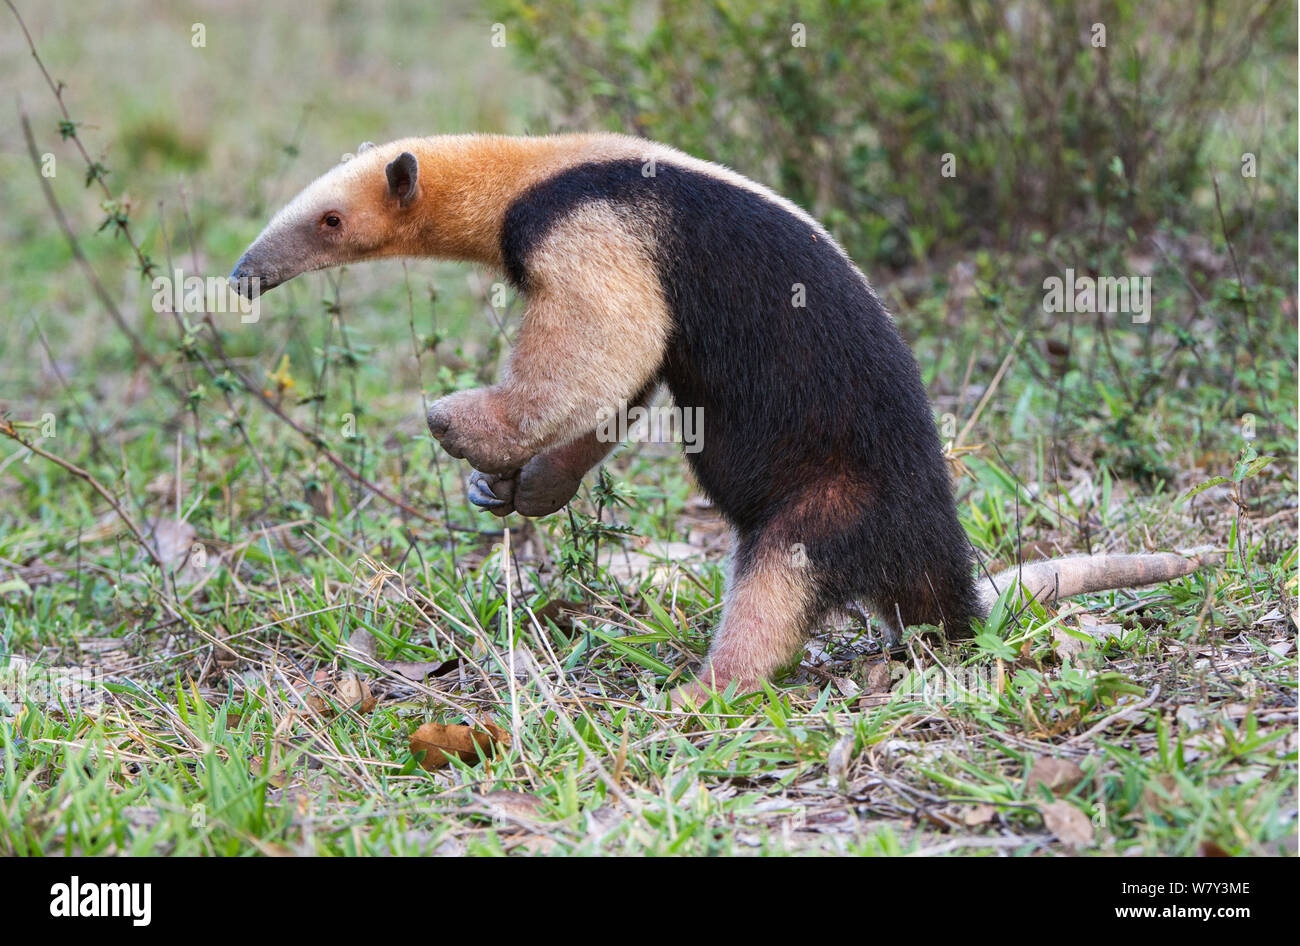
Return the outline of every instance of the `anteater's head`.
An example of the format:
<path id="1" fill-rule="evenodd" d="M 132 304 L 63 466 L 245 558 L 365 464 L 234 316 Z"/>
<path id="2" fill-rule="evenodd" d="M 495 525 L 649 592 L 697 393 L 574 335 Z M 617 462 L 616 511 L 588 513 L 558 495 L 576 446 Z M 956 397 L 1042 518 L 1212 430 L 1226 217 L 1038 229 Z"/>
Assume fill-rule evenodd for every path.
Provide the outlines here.
<path id="1" fill-rule="evenodd" d="M 417 241 L 421 220 L 418 208 L 421 194 L 419 160 L 406 146 L 414 147 L 414 142 L 400 141 L 381 146 L 363 145 L 356 156 L 321 176 L 278 212 L 238 261 L 230 277 L 235 289 L 249 297 L 279 285 L 300 274 L 360 260 L 408 254 Z"/>

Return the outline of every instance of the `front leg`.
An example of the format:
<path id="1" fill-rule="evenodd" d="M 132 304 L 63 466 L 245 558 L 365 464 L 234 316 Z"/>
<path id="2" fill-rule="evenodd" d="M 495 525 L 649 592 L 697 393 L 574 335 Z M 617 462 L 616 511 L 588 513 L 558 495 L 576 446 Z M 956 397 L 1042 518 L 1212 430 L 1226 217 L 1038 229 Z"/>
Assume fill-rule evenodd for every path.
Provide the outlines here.
<path id="1" fill-rule="evenodd" d="M 518 417 L 511 417 L 507 400 L 496 386 L 457 392 L 440 399 L 430 407 L 427 420 L 430 431 L 450 455 L 458 459 L 467 459 L 476 470 L 503 476 L 513 475 L 533 457 L 540 447 L 535 438 L 529 438 L 521 428 Z"/>
<path id="2" fill-rule="evenodd" d="M 494 387 L 451 394 L 432 405 L 428 419 L 430 430 L 452 456 L 466 459 L 482 473 L 510 477 L 541 451 L 582 438 L 599 425 L 603 410 L 635 398 L 657 377 L 672 324 L 656 269 L 643 242 L 611 208 L 590 204 L 557 223 L 526 260 L 530 289 L 518 337 L 502 380 Z"/>
<path id="3" fill-rule="evenodd" d="M 535 456 L 513 475 L 491 474 L 475 468 L 469 479 L 468 492 L 471 502 L 499 517 L 515 512 L 528 517 L 544 516 L 557 511 L 567 504 L 576 493 L 585 474 L 603 460 L 617 443 L 602 435 L 599 428 L 566 443 L 546 449 Z M 631 407 L 645 407 L 653 397 L 658 382 L 651 382 L 635 399 Z"/>

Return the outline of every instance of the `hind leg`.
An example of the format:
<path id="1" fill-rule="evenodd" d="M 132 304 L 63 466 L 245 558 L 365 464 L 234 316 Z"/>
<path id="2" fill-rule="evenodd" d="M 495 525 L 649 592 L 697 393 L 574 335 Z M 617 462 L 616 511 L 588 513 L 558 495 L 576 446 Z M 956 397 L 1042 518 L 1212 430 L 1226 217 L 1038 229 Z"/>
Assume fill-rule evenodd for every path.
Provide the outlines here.
<path id="1" fill-rule="evenodd" d="M 886 624 L 895 635 L 894 643 L 901 641 L 903 628 L 920 625 L 942 626 L 946 638 L 950 640 L 969 639 L 972 635 L 971 619 L 977 614 L 976 598 L 967 553 L 959 547 L 947 556 L 934 556 L 917 579 L 897 578 L 871 596 L 873 615 Z"/>
<path id="2" fill-rule="evenodd" d="M 811 565 L 801 548 L 760 538 L 740 538 L 732 557 L 722 618 L 697 682 L 678 689 L 673 702 L 687 700 L 702 702 L 710 691 L 721 692 L 736 681 L 739 693 L 753 691 L 798 654 L 817 615 Z"/>

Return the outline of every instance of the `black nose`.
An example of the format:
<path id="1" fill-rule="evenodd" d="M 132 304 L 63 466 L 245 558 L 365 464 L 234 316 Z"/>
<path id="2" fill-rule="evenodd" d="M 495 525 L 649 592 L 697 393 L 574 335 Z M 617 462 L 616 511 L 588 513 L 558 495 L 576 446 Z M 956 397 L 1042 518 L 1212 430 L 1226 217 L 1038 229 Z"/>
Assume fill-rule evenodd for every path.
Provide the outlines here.
<path id="1" fill-rule="evenodd" d="M 264 291 L 273 287 L 273 282 L 261 276 L 251 264 L 247 253 L 242 256 L 230 274 L 229 281 L 232 288 L 240 294 L 249 299 L 253 299 Z"/>

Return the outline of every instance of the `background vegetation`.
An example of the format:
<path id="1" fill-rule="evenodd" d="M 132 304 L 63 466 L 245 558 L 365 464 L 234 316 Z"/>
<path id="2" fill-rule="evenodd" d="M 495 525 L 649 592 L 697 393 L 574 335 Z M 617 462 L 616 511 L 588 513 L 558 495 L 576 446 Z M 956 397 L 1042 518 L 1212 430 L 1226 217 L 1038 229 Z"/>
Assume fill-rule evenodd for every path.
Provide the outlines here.
<path id="1" fill-rule="evenodd" d="M 460 852 L 1293 853 L 1296 815 L 1296 9 L 1289 3 L 712 2 L 328 3 L 289 14 L 244 1 L 175 8 L 17 3 L 0 34 L 0 132 L 0 433 L 0 637 L 10 701 L 0 712 L 0 852 Z M 268 296 L 255 325 L 227 314 L 155 312 L 148 273 L 223 274 L 281 202 L 363 140 L 467 130 L 537 133 L 603 127 L 654 137 L 768 183 L 820 216 L 865 269 L 916 351 L 951 453 L 963 520 L 989 568 L 1061 552 L 1219 546 L 1223 562 L 1172 586 L 1095 597 L 1078 608 L 999 612 L 976 642 L 956 648 L 917 628 L 901 652 L 883 657 L 862 620 L 826 629 L 774 691 L 719 700 L 699 714 L 665 710 L 659 694 L 691 669 L 717 616 L 725 533 L 670 447 L 624 448 L 567 513 L 501 530 L 464 501 L 462 466 L 440 455 L 424 430 L 421 400 L 494 377 L 518 311 L 490 307 L 490 276 L 427 261 L 376 264 L 306 277 Z M 1152 318 L 1043 312 L 1043 278 L 1065 272 L 1152 277 Z M 427 722 L 502 727 L 510 743 L 426 773 L 407 737 Z M 21 672 L 45 672 L 46 688 L 13 685 Z"/>

